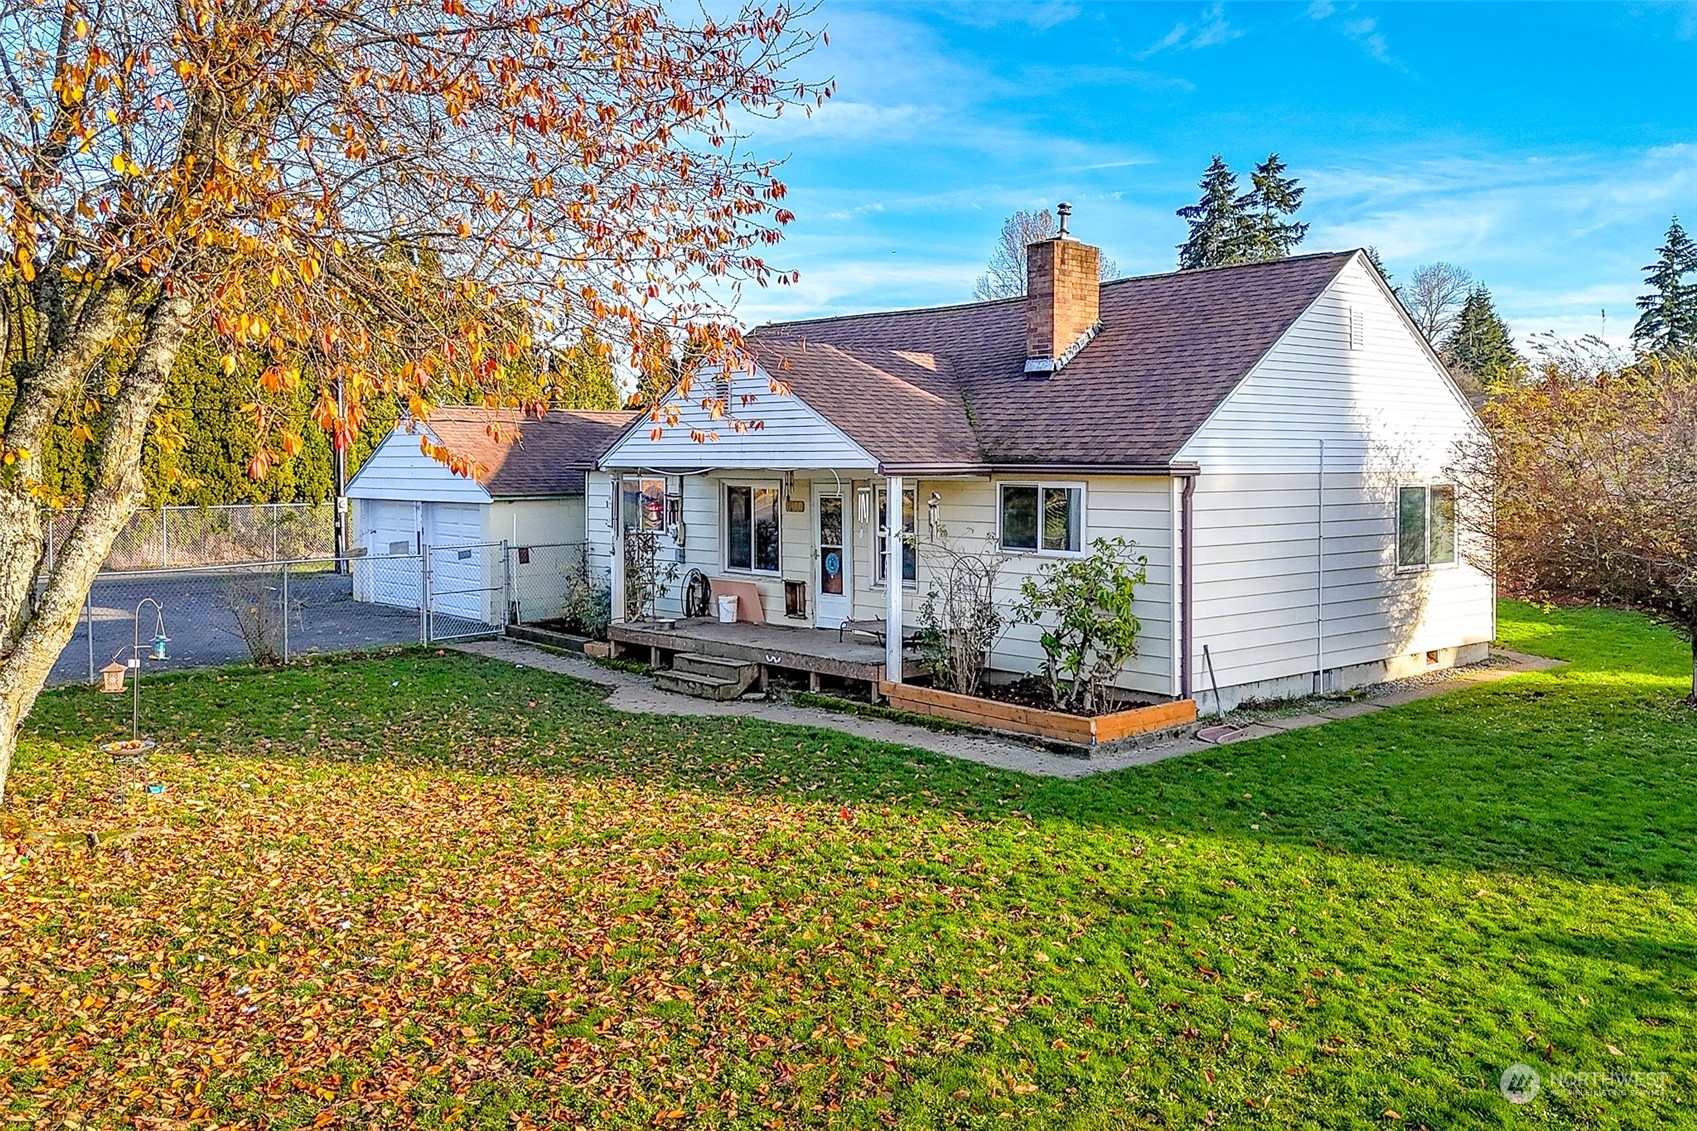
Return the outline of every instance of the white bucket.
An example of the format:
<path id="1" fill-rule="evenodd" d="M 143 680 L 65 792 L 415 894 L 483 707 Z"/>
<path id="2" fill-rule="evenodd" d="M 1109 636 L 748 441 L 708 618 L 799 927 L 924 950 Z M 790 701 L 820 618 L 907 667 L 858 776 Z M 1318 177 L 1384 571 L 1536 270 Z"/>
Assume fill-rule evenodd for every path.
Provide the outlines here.
<path id="1" fill-rule="evenodd" d="M 738 618 L 738 597 L 734 595 L 722 595 L 717 598 L 718 620 L 722 623 L 735 623 Z"/>

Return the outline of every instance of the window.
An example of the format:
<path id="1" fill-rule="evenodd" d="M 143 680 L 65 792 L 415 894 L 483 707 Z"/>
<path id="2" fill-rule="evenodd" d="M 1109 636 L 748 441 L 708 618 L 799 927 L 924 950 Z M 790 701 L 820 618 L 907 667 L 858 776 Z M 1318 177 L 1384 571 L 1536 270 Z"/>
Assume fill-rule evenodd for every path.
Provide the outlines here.
<path id="1" fill-rule="evenodd" d="M 1008 550 L 1044 553 L 1079 553 L 1082 547 L 1083 492 L 1081 487 L 1022 484 L 1004 484 L 1000 490 L 1001 546 Z"/>
<path id="2" fill-rule="evenodd" d="M 1440 484 L 1428 486 L 1403 486 L 1398 492 L 1397 561 L 1399 567 L 1410 568 L 1454 564 L 1457 560 L 1456 500 L 1454 486 Z"/>
<path id="3" fill-rule="evenodd" d="M 628 532 L 657 532 L 665 529 L 666 484 L 663 477 L 621 480 L 621 520 L 623 529 Z"/>
<path id="4" fill-rule="evenodd" d="M 780 571 L 780 493 L 777 486 L 727 485 L 725 499 L 726 562 L 729 568 L 776 574 Z"/>
<path id="5" fill-rule="evenodd" d="M 915 542 L 917 485 L 903 488 L 902 496 L 902 574 L 904 582 L 917 582 L 917 548 Z M 876 493 L 876 515 L 877 543 L 875 549 L 875 575 L 877 584 L 884 584 L 887 574 L 887 489 L 879 487 Z"/>

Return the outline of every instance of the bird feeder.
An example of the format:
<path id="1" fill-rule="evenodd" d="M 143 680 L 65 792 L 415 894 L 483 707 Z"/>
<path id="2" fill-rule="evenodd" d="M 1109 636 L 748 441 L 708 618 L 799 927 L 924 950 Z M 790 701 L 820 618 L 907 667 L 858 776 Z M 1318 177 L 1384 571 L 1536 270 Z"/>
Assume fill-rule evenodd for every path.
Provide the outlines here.
<path id="1" fill-rule="evenodd" d="M 102 683 L 102 691 L 106 693 L 122 693 L 125 689 L 125 665 L 113 661 L 101 669 Z"/>
<path id="2" fill-rule="evenodd" d="M 161 627 L 153 639 L 151 652 L 149 658 L 154 661 L 164 661 L 168 659 L 166 648 L 170 638 L 165 635 L 162 629 L 162 619 Z"/>

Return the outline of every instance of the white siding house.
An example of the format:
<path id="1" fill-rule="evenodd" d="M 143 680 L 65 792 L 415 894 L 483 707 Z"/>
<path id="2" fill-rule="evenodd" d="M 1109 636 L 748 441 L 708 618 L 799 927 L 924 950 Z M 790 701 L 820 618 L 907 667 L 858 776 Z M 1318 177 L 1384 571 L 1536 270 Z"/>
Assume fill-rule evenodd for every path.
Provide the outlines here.
<path id="1" fill-rule="evenodd" d="M 1461 543 L 1449 562 L 1399 565 L 1397 551 L 1398 488 L 1455 483 L 1448 471 L 1461 441 L 1481 434 L 1475 414 L 1364 256 L 1352 260 L 1178 452 L 1199 467 L 1195 490 L 1194 639 L 1207 650 L 1226 705 L 1251 697 L 1272 698 L 1343 689 L 1482 658 L 1495 634 L 1494 580 L 1481 566 L 1477 533 L 1461 529 Z M 1196 671 L 1192 686 L 1206 688 L 1204 672 Z"/>
<path id="2" fill-rule="evenodd" d="M 587 533 L 600 559 L 617 572 L 624 530 L 650 528 L 678 573 L 753 586 L 765 621 L 815 629 L 896 614 L 910 627 L 953 550 L 999 557 L 998 604 L 1011 609 L 1023 580 L 1109 536 L 1132 540 L 1148 566 L 1136 606 L 1143 634 L 1119 685 L 1141 699 L 1197 698 L 1203 710 L 1244 701 L 1330 691 L 1481 658 L 1494 633 L 1493 585 L 1471 531 L 1454 529 L 1456 448 L 1483 435 L 1471 409 L 1361 252 L 1096 283 L 1094 250 L 1063 238 L 1034 246 L 1027 298 L 761 327 L 748 337 L 746 368 L 699 376 L 611 444 L 588 482 Z M 887 485 L 907 495 L 903 597 L 893 603 L 883 577 Z M 1043 660 L 1036 626 L 1013 627 L 994 647 L 991 666 L 1008 677 L 1037 672 Z M 684 616 L 680 583 L 659 600 L 659 616 Z M 1064 533 L 1039 539 L 1030 525 L 1039 510 Z"/>

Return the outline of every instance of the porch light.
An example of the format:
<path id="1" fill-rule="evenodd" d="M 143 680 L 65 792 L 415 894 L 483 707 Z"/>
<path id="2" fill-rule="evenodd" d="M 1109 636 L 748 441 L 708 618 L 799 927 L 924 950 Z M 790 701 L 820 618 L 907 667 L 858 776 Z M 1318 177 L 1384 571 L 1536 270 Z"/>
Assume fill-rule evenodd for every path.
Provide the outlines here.
<path id="1" fill-rule="evenodd" d="M 927 504 L 927 516 L 930 539 L 935 542 L 939 536 L 940 526 L 940 494 L 934 491 L 930 494 Z"/>
<path id="2" fill-rule="evenodd" d="M 125 689 L 125 665 L 113 661 L 101 669 L 102 683 L 102 692 L 107 693 L 122 693 Z"/>

